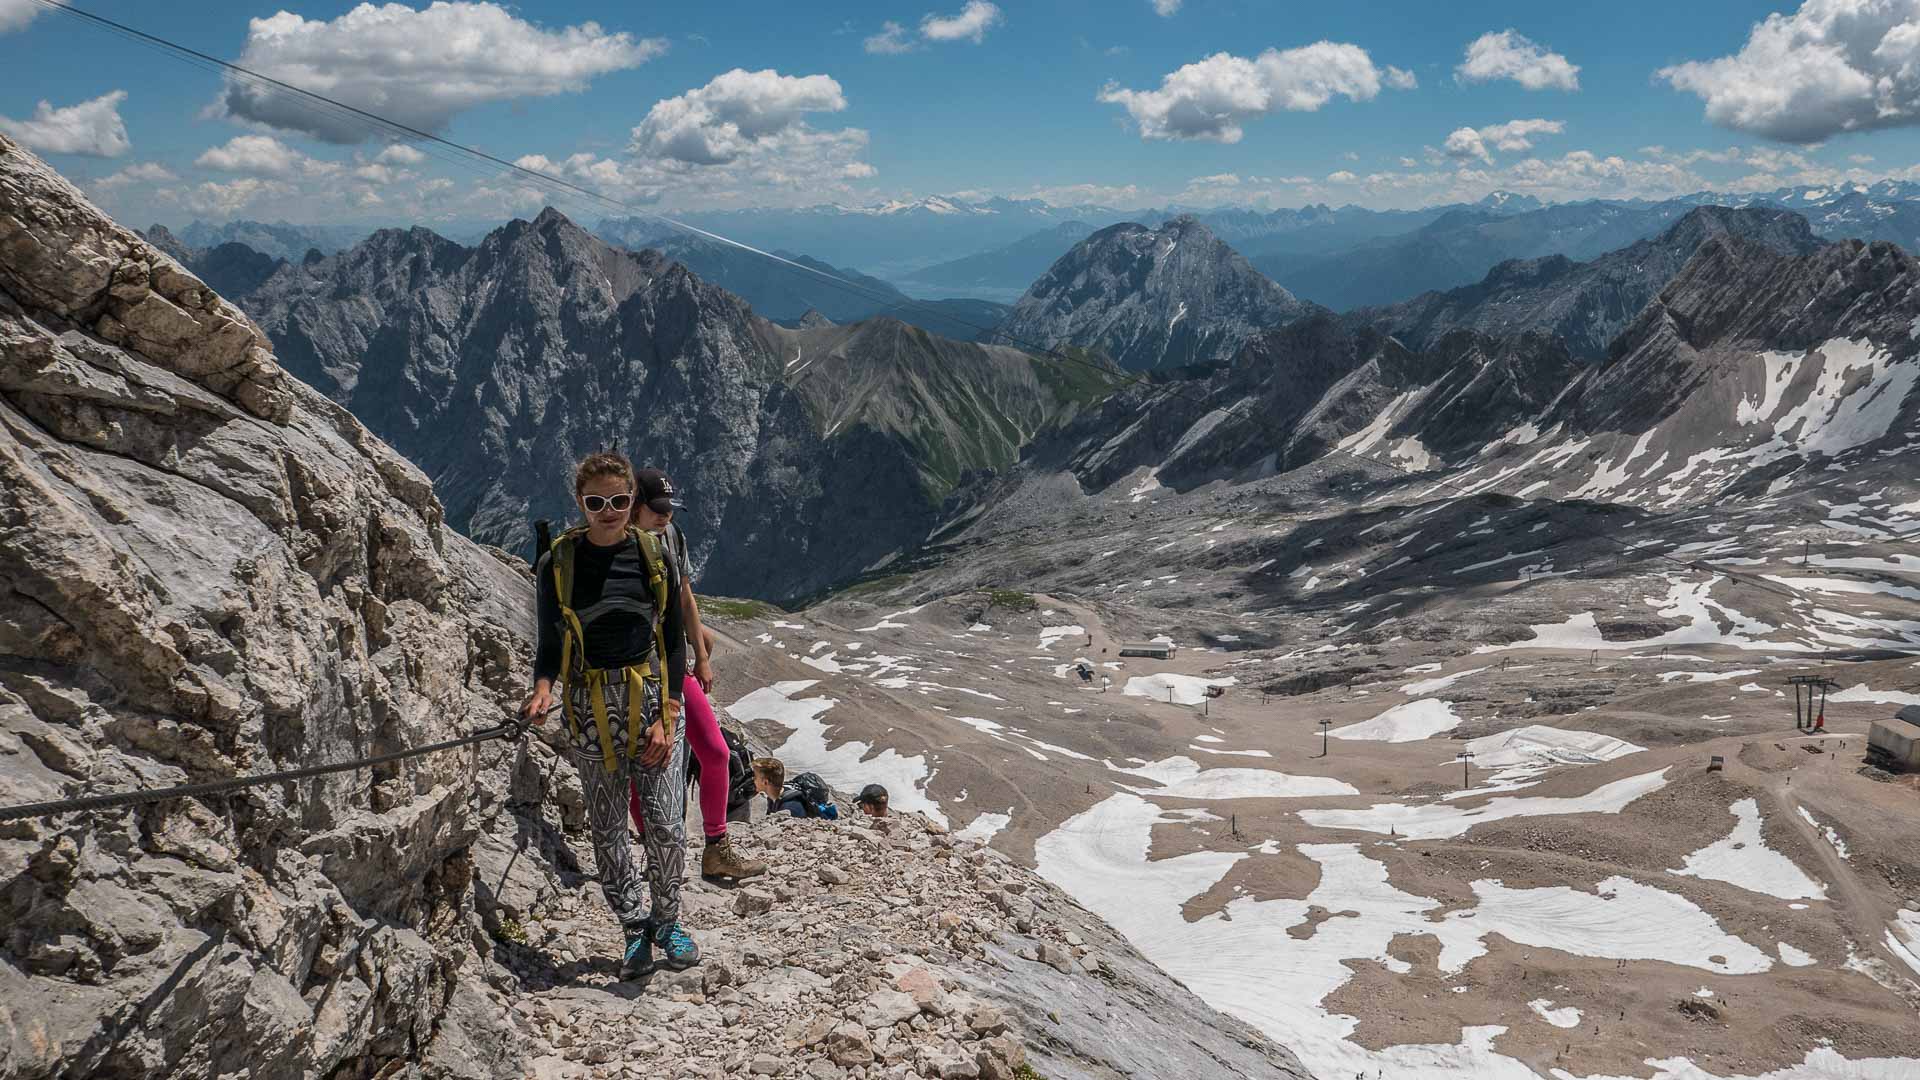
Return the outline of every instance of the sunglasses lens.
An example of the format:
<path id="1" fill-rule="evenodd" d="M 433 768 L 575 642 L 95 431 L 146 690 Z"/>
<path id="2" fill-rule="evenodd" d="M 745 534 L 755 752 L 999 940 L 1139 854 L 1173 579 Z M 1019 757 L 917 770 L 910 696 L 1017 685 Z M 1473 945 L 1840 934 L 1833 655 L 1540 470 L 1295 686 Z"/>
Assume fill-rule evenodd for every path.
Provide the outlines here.
<path id="1" fill-rule="evenodd" d="M 623 511 L 628 509 L 632 504 L 632 495 L 623 493 L 612 497 L 608 501 L 612 509 L 616 511 Z"/>

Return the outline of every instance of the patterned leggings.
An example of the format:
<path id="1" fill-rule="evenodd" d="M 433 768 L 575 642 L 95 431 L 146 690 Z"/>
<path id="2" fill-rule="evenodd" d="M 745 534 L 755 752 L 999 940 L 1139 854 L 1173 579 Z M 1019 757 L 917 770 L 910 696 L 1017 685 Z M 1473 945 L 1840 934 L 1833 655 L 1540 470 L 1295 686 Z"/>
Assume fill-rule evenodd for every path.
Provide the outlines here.
<path id="1" fill-rule="evenodd" d="M 626 755 L 627 723 L 638 721 L 642 726 L 638 745 L 645 747 L 645 723 L 659 714 L 659 684 L 648 680 L 641 718 L 633 717 L 626 680 L 610 678 L 605 688 L 607 712 L 618 755 L 613 772 L 606 769 L 588 693 L 583 686 L 567 686 L 578 730 L 572 736 L 572 757 L 585 788 L 588 820 L 600 883 L 611 910 L 629 932 L 637 933 L 651 925 L 671 924 L 678 921 L 686 855 L 684 775 L 687 746 L 683 731 L 677 732 L 667 760 L 660 768 L 646 769 Z M 632 860 L 627 828 L 629 784 L 637 790 L 647 821 L 641 835 L 646 852 L 646 895 L 642 894 L 641 873 Z"/>

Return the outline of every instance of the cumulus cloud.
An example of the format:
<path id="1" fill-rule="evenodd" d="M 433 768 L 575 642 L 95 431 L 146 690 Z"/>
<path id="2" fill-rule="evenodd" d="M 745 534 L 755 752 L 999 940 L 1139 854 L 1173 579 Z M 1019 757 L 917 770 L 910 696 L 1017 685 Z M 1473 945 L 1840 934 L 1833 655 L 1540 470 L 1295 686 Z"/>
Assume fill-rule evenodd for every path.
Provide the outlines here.
<path id="1" fill-rule="evenodd" d="M 988 0 L 969 0 L 960 12 L 952 16 L 925 15 L 921 23 L 921 35 L 929 41 L 949 41 L 968 40 L 976 44 L 981 43 L 988 29 L 1003 21 L 1002 9 Z"/>
<path id="2" fill-rule="evenodd" d="M 184 189 L 167 189 L 158 193 L 162 200 L 179 204 L 195 214 L 218 219 L 231 217 L 257 202 L 269 199 L 282 199 L 293 196 L 298 191 L 295 186 L 284 181 L 246 175 L 225 183 L 209 181 Z"/>
<path id="3" fill-rule="evenodd" d="M 255 134 L 236 136 L 223 145 L 209 148 L 195 160 L 196 165 L 225 171 L 284 177 L 300 175 L 322 175 L 337 172 L 340 167 L 335 163 L 315 159 L 271 136 Z"/>
<path id="4" fill-rule="evenodd" d="M 906 28 L 897 22 L 887 20 L 884 24 L 880 33 L 867 37 L 864 41 L 864 50 L 871 54 L 893 55 L 912 51 L 915 47 Z"/>
<path id="5" fill-rule="evenodd" d="M 31 119 L 16 120 L 0 115 L 0 130 L 32 149 L 52 153 L 63 153 L 112 158 L 126 153 L 131 145 L 124 123 L 118 112 L 118 106 L 127 96 L 125 91 L 115 90 L 97 98 L 67 107 L 56 107 L 44 100 L 40 101 Z"/>
<path id="6" fill-rule="evenodd" d="M 737 69 L 719 75 L 702 87 L 656 103 L 632 133 L 631 152 L 644 157 L 661 156 L 696 165 L 718 165 L 733 162 L 751 149 L 774 140 L 792 144 L 815 138 L 832 138 L 830 133 L 813 133 L 804 122 L 806 112 L 841 112 L 847 105 L 840 83 L 827 75 L 787 76 L 770 69 L 754 72 Z"/>
<path id="7" fill-rule="evenodd" d="M 127 166 L 89 185 L 90 190 L 107 191 L 143 183 L 164 183 L 178 181 L 178 176 L 160 162 L 142 162 Z"/>
<path id="8" fill-rule="evenodd" d="M 422 130 L 439 131 L 460 111 L 488 102 L 580 91 L 596 76 L 640 65 L 665 50 L 665 41 L 607 32 L 593 21 L 550 31 L 518 18 L 496 3 L 440 0 L 419 11 L 398 3 L 363 3 L 334 20 L 308 19 L 287 11 L 251 21 L 240 65 Z M 229 78 L 213 113 L 339 143 L 355 143 L 379 134 L 364 121 L 315 110 L 304 101 L 237 78 Z"/>
<path id="9" fill-rule="evenodd" d="M 1461 127 L 1449 134 L 1443 144 L 1444 153 L 1456 159 L 1476 158 L 1488 164 L 1492 164 L 1492 149 L 1511 153 L 1533 149 L 1533 138 L 1538 135 L 1563 133 L 1563 122 L 1540 119 L 1522 119 L 1478 128 Z"/>
<path id="10" fill-rule="evenodd" d="M 380 152 L 374 160 L 380 163 L 408 166 L 422 164 L 428 156 L 416 148 L 403 144 L 392 144 Z"/>
<path id="11" fill-rule="evenodd" d="M 1155 13 L 1163 17 L 1171 17 L 1179 11 L 1182 5 L 1182 0 L 1150 0 Z"/>
<path id="12" fill-rule="evenodd" d="M 32 21 L 40 10 L 39 5 L 30 0 L 0 0 L 0 33 L 22 29 Z"/>
<path id="13" fill-rule="evenodd" d="M 1355 182 L 1358 178 L 1355 173 L 1347 170 L 1337 170 L 1326 177 L 1327 182 L 1338 184 L 1347 184 Z"/>
<path id="14" fill-rule="evenodd" d="M 1370 100 L 1380 92 L 1383 75 L 1363 48 L 1350 44 L 1323 41 L 1289 50 L 1268 49 L 1252 60 L 1221 52 L 1167 74 L 1158 90 L 1135 91 L 1110 83 L 1099 94 L 1100 101 L 1125 107 L 1145 139 L 1194 139 L 1233 144 L 1242 140 L 1245 122 L 1278 110 L 1315 111 L 1337 95 L 1356 101 Z M 1387 69 L 1388 85 L 1394 85 L 1393 68 Z"/>
<path id="15" fill-rule="evenodd" d="M 1468 45 L 1464 61 L 1455 69 L 1458 81 L 1479 83 L 1511 78 L 1528 90 L 1555 89 L 1577 91 L 1579 66 L 1569 63 L 1564 55 L 1552 52 L 1515 31 L 1510 29 L 1484 34 Z"/>
<path id="16" fill-rule="evenodd" d="M 1920 121 L 1920 0 L 1807 0 L 1796 13 L 1772 13 L 1755 26 L 1738 54 L 1706 61 L 1690 61 L 1661 69 L 1657 74 L 1679 90 L 1693 93 L 1705 102 L 1705 118 L 1718 126 L 1792 143 L 1815 143 L 1841 133 L 1912 125 Z"/>
<path id="17" fill-rule="evenodd" d="M 628 201 L 653 204 L 669 196 L 706 206 L 790 203 L 797 200 L 816 201 L 825 193 L 850 193 L 852 183 L 876 176 L 875 167 L 863 160 L 868 144 L 868 132 L 854 128 L 818 131 L 803 122 L 803 113 L 845 108 L 838 84 L 824 75 L 801 78 L 737 71 L 719 77 L 706 86 L 660 103 L 633 132 L 629 158 L 612 158 L 582 152 L 558 159 L 538 154 L 523 155 L 516 164 Z M 497 201 L 519 199 L 509 183 L 492 194 Z"/>

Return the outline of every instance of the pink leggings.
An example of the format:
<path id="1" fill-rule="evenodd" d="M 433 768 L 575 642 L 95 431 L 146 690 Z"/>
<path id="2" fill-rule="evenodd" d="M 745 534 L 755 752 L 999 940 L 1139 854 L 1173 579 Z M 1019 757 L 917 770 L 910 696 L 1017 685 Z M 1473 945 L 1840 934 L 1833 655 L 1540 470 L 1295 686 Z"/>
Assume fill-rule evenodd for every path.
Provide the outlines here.
<path id="1" fill-rule="evenodd" d="M 698 680 L 688 673 L 684 682 L 686 737 L 699 764 L 699 801 L 705 834 L 710 840 L 725 836 L 729 780 L 729 752 L 709 701 Z M 646 827 L 637 788 L 630 784 L 630 813 L 635 826 L 644 835 Z"/>

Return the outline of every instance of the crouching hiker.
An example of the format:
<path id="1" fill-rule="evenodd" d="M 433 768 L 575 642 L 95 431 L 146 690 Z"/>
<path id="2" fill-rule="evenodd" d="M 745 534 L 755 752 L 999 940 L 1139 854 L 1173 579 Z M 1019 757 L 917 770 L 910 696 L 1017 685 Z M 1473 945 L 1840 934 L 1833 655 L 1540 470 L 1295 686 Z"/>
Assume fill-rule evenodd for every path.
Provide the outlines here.
<path id="1" fill-rule="evenodd" d="M 713 681 L 711 658 L 713 636 L 702 623 L 691 581 L 691 567 L 686 537 L 672 516 L 682 505 L 672 481 L 660 469 L 646 468 L 636 473 L 637 499 L 633 509 L 633 524 L 659 538 L 680 582 L 676 596 L 693 659 L 691 678 L 684 681 L 686 736 L 697 765 L 697 781 L 705 842 L 701 862 L 702 877 L 710 881 L 738 881 L 766 874 L 767 864 L 742 857 L 732 846 L 727 827 L 730 752 L 708 697 Z M 638 787 L 631 794 L 631 815 L 637 828 L 645 829 Z"/>
<path id="2" fill-rule="evenodd" d="M 599 452 L 584 458 L 575 469 L 575 496 L 588 524 L 563 533 L 537 563 L 538 601 L 534 690 L 521 711 L 537 725 L 558 696 L 565 712 L 570 753 L 583 783 L 597 871 L 605 898 L 626 933 L 620 978 L 633 979 L 655 969 L 654 948 L 662 950 L 658 963 L 678 971 L 698 963 L 699 949 L 678 922 L 686 855 L 684 765 L 687 747 L 680 723 L 687 647 L 673 567 L 655 536 L 628 525 L 636 483 L 631 464 L 619 453 Z M 629 782 L 637 784 L 647 821 L 642 833 L 647 859 L 644 885 L 630 850 L 626 825 Z"/>
<path id="3" fill-rule="evenodd" d="M 769 813 L 785 812 L 794 817 L 815 817 L 837 821 L 839 812 L 823 779 L 813 772 L 804 772 L 788 780 L 783 763 L 776 758 L 757 758 L 752 763 L 757 791 L 769 801 Z"/>

